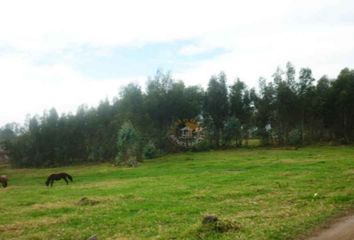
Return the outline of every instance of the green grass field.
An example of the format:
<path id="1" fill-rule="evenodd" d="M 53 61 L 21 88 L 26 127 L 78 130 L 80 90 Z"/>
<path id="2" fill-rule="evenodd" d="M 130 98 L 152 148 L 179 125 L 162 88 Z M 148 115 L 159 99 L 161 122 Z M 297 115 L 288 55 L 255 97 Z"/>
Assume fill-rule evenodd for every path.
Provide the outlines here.
<path id="1" fill-rule="evenodd" d="M 95 233 L 100 239 L 296 239 L 327 219 L 354 206 L 354 147 L 313 147 L 296 150 L 265 149 L 261 148 L 197 153 L 187 153 L 171 155 L 145 162 L 142 166 L 132 169 L 115 167 L 109 164 L 70 167 L 51 169 L 11 169 L 4 166 L 0 167 L 0 174 L 6 174 L 10 177 L 9 188 L 0 188 L 0 239 L 86 239 Z M 240 227 L 222 233 L 201 227 L 201 221 L 204 215 L 216 215 L 220 219 L 235 223 Z M 54 188 L 48 188 L 44 184 L 46 178 L 50 173 L 64 171 L 74 175 L 74 183 L 67 185 L 62 181 L 54 183 Z M 79 200 L 83 197 L 99 202 L 94 205 L 78 205 Z"/>

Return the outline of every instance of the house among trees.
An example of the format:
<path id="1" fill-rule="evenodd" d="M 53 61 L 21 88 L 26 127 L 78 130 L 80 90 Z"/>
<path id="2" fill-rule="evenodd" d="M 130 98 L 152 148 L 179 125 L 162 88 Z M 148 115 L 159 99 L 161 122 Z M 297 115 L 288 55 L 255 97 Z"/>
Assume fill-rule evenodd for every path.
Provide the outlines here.
<path id="1" fill-rule="evenodd" d="M 199 142 L 204 139 L 203 138 L 202 133 L 203 129 L 200 125 L 200 123 L 193 119 L 189 119 L 191 120 L 180 120 L 176 129 L 176 135 L 172 134 L 171 136 L 170 134 L 170 139 L 176 144 L 180 146 L 187 147 L 185 148 L 191 147 Z"/>
<path id="2" fill-rule="evenodd" d="M 187 120 L 183 122 L 184 128 L 183 126 L 180 130 L 179 128 L 180 133 L 179 137 L 182 139 L 189 139 L 196 138 L 200 137 L 201 134 L 203 129 L 202 128 L 200 125 L 201 123 L 193 119 L 189 120 Z"/>
<path id="3" fill-rule="evenodd" d="M 181 138 L 192 138 L 193 136 L 193 129 L 187 126 L 186 126 L 181 129 L 180 130 Z"/>

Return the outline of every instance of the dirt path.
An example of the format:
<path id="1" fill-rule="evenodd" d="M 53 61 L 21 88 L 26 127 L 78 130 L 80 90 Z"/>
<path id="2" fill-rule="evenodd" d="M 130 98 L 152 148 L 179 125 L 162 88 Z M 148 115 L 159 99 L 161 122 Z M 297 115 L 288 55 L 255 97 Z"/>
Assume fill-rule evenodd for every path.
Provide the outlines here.
<path id="1" fill-rule="evenodd" d="M 307 240 L 354 240 L 354 215 L 350 215 L 352 216 L 347 216 L 339 218 L 334 221 L 324 228 L 320 229 L 314 233 L 311 237 L 307 238 Z"/>

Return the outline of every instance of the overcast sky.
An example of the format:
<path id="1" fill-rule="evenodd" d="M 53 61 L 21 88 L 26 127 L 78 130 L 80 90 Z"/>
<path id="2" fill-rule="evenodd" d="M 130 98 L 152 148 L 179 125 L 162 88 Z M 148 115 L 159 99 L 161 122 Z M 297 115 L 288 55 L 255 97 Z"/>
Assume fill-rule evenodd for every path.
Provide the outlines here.
<path id="1" fill-rule="evenodd" d="M 148 76 L 153 76 L 157 69 L 170 70 L 175 78 L 183 80 L 189 85 L 196 84 L 206 86 L 211 75 L 224 71 L 227 75 L 229 85 L 238 77 L 250 86 L 255 86 L 260 76 L 270 79 L 277 66 L 283 66 L 290 60 L 298 70 L 302 67 L 311 67 L 316 78 L 325 74 L 334 78 L 343 67 L 354 68 L 354 0 L 300 0 L 236 1 L 217 0 L 213 1 L 171 0 L 136 0 L 118 1 L 62 0 L 56 1 L 40 0 L 0 1 L 0 126 L 8 122 L 16 121 L 23 124 L 26 114 L 42 114 L 44 110 L 54 107 L 60 112 L 75 111 L 80 104 L 96 105 L 100 100 L 117 96 L 120 88 L 131 81 L 143 85 Z"/>

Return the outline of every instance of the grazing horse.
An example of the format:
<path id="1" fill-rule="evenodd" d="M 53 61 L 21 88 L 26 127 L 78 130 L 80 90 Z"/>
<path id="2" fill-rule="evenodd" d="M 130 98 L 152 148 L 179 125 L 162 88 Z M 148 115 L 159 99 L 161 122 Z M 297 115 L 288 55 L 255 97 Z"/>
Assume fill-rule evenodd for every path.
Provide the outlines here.
<path id="1" fill-rule="evenodd" d="M 5 189 L 7 187 L 8 177 L 5 175 L 1 175 L 0 178 L 0 182 Z"/>
<path id="2" fill-rule="evenodd" d="M 58 180 L 62 179 L 66 180 L 65 181 L 67 185 L 68 183 L 67 177 L 72 183 L 73 179 L 72 176 L 71 176 L 68 174 L 63 172 L 63 173 L 52 174 L 48 177 L 46 183 L 44 183 L 48 186 L 53 186 L 53 182 Z"/>

